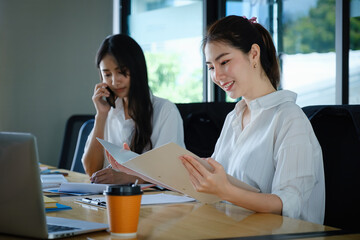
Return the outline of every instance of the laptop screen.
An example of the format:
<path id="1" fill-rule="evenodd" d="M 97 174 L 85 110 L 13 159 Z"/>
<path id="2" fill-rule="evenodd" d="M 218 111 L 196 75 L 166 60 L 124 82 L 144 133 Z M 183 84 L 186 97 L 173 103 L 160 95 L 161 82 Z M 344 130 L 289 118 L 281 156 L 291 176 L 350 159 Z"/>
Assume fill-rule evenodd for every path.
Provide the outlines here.
<path id="1" fill-rule="evenodd" d="M 46 216 L 41 185 L 37 145 L 36 139 L 32 134 L 26 133 L 16 133 L 0 132 L 0 190 L 1 194 L 0 201 L 0 233 L 12 234 L 34 238 L 50 239 L 81 234 L 90 232 L 106 230 L 108 228 L 108 224 L 85 221 L 63 218 Z M 49 225 L 56 225 L 56 231 L 52 232 L 48 230 Z"/>
<path id="2" fill-rule="evenodd" d="M 0 232 L 25 236 L 30 237 L 36 237 L 47 238 L 46 220 L 43 202 L 41 185 L 39 175 L 38 154 L 36 140 L 32 134 L 26 133 L 12 133 L 0 132 L 0 191 L 2 195 L 0 199 L 1 212 L 0 217 Z"/>

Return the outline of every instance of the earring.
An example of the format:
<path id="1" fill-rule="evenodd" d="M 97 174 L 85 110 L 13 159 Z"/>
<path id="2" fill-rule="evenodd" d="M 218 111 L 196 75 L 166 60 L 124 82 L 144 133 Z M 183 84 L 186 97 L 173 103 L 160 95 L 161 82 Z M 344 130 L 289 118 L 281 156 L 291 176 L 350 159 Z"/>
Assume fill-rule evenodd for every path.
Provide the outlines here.
<path id="1" fill-rule="evenodd" d="M 256 68 L 256 64 L 255 62 L 253 67 Z"/>

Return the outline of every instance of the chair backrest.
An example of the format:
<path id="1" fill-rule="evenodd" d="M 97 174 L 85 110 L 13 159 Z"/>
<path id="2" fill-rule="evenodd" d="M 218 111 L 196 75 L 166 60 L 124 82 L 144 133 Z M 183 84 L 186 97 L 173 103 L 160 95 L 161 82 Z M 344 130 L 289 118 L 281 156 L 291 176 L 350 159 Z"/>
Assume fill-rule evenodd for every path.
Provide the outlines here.
<path id="1" fill-rule="evenodd" d="M 360 105 L 334 105 L 332 106 L 312 106 L 304 107 L 303 110 L 308 117 L 311 123 L 315 133 L 322 148 L 323 156 L 325 178 L 326 194 L 325 219 L 323 224 L 349 230 L 353 230 L 358 229 L 358 224 L 353 219 L 360 214 L 360 198 L 358 192 L 360 188 Z"/>
<path id="2" fill-rule="evenodd" d="M 70 170 L 76 172 L 85 173 L 81 160 L 84 152 L 85 143 L 86 143 L 88 136 L 93 128 L 94 124 L 94 119 L 90 119 L 83 124 L 80 129 L 79 132 L 77 140 L 76 146 L 72 163 L 71 168 Z"/>
<path id="3" fill-rule="evenodd" d="M 70 169 L 71 167 L 78 136 L 79 130 L 84 122 L 85 122 L 90 119 L 94 118 L 94 115 L 72 115 L 67 121 L 65 129 L 65 133 L 64 135 L 60 157 L 58 165 L 58 168 L 65 169 Z"/>
<path id="4" fill-rule="evenodd" d="M 176 104 L 178 108 L 183 120 L 184 134 L 184 138 L 185 144 L 187 149 L 200 157 L 210 157 L 213 153 L 216 142 L 221 132 L 224 121 L 228 113 L 234 109 L 236 103 L 222 102 L 204 102 L 202 103 L 198 103 Z"/>

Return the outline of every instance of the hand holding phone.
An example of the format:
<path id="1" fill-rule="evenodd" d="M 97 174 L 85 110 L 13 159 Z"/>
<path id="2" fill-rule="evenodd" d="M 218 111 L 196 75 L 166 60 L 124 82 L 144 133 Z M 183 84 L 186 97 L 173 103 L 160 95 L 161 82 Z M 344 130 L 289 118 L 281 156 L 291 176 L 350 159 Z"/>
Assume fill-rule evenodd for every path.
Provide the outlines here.
<path id="1" fill-rule="evenodd" d="M 106 101 L 108 102 L 111 107 L 115 108 L 115 100 L 116 98 L 114 92 L 108 87 L 105 88 L 110 92 L 110 96 L 108 97 L 106 97 Z"/>

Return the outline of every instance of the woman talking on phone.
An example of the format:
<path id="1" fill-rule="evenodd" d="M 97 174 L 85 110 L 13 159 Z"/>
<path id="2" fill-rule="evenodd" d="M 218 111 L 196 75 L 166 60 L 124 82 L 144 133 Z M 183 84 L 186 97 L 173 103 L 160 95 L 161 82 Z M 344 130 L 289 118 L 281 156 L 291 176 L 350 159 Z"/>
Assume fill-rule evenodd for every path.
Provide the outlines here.
<path id="1" fill-rule="evenodd" d="M 160 146 L 169 142 L 174 142 L 184 147 L 183 125 L 181 117 L 176 106 L 169 101 L 152 95 L 149 88 L 146 63 L 143 51 L 136 41 L 126 35 L 118 34 L 107 37 L 101 45 L 97 53 L 96 62 L 100 72 L 101 82 L 95 85 L 94 93 L 92 97 L 96 110 L 94 127 L 87 140 L 82 161 L 85 171 L 89 175 L 92 182 L 99 183 L 110 183 L 123 184 L 134 182 L 137 177 L 115 170 L 110 167 L 102 146 L 96 138 L 104 139 L 114 144 L 128 148 L 135 152 L 140 154 L 153 148 Z"/>
<path id="2" fill-rule="evenodd" d="M 322 152 L 321 148 L 308 119 L 296 102 L 296 94 L 290 91 L 277 89 L 280 79 L 279 67 L 273 42 L 268 31 L 256 22 L 255 18 L 248 19 L 237 16 L 228 16 L 216 22 L 209 28 L 206 36 L 203 41 L 203 49 L 210 76 L 213 82 L 223 89 L 232 99 L 243 98 L 236 105 L 235 109 L 227 115 L 221 134 L 217 141 L 213 155 L 206 160 L 214 168 L 210 172 L 191 156 L 185 156 L 179 157 L 190 175 L 190 180 L 197 191 L 217 195 L 222 199 L 256 212 L 281 214 L 287 216 L 321 224 L 323 223 L 325 206 L 325 191 Z M 260 193 L 252 192 L 239 188 L 231 184 L 226 177 L 227 173 L 259 189 Z"/>

